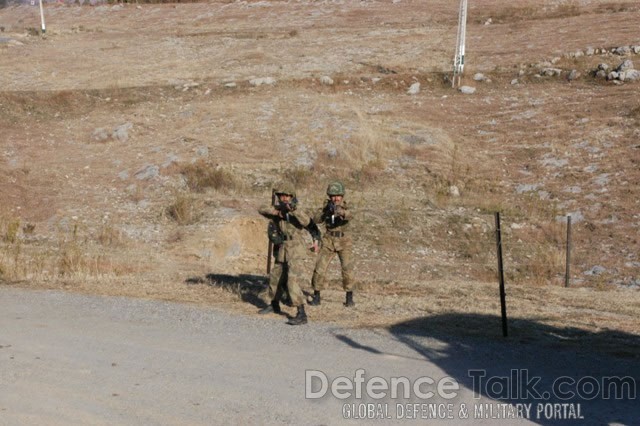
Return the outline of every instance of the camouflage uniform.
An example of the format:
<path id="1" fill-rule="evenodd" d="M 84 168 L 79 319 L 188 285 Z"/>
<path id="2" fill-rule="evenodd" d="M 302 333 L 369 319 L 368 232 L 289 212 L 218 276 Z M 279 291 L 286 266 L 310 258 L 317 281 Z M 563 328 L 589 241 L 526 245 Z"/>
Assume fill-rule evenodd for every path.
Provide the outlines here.
<path id="1" fill-rule="evenodd" d="M 302 231 L 307 229 L 312 235 L 316 234 L 309 229 L 316 228 L 311 219 L 296 203 L 292 203 L 290 209 L 284 208 L 278 202 L 279 206 L 265 206 L 257 210 L 260 214 L 273 222 L 276 232 L 282 240 L 282 244 L 273 246 L 278 248 L 274 251 L 275 263 L 270 275 L 269 286 L 267 293 L 274 311 L 279 312 L 278 302 L 284 285 L 288 288 L 292 304 L 298 308 L 299 316 L 303 316 L 306 323 L 306 315 L 304 311 L 305 298 L 299 284 L 304 280 L 301 261 L 306 252 L 305 244 Z M 277 194 L 292 195 L 295 202 L 295 191 L 285 186 Z"/>
<path id="2" fill-rule="evenodd" d="M 262 295 L 263 301 L 268 304 L 275 300 L 287 300 L 291 303 L 287 285 L 287 277 L 286 264 L 277 261 L 279 253 L 282 249 L 284 241 L 276 220 L 269 221 L 268 230 L 268 237 L 273 245 L 273 256 L 276 260 L 271 268 L 269 276 L 269 284 L 267 289 Z"/>
<path id="3" fill-rule="evenodd" d="M 320 252 L 314 270 L 312 280 L 312 286 L 314 290 L 314 297 L 311 304 L 315 305 L 320 304 L 320 292 L 325 286 L 327 269 L 333 257 L 337 254 L 341 263 L 343 289 L 347 292 L 346 306 L 353 306 L 352 293 L 354 289 L 352 254 L 352 238 L 349 230 L 352 213 L 349 209 L 347 202 L 343 200 L 336 205 L 328 198 L 321 209 L 314 214 L 313 219 L 315 223 L 324 224 L 326 231 L 323 236 Z M 344 185 L 339 182 L 332 182 L 327 189 L 327 196 L 336 195 L 344 196 Z"/>

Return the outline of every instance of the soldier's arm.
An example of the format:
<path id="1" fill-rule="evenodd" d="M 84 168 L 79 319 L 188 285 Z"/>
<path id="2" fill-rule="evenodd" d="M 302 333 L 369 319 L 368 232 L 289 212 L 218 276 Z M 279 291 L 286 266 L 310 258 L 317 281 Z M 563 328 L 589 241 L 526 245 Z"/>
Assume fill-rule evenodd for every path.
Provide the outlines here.
<path id="1" fill-rule="evenodd" d="M 324 219 L 324 214 L 325 212 L 324 207 L 315 211 L 312 217 L 311 218 L 316 224 L 323 223 Z"/>
<path id="2" fill-rule="evenodd" d="M 309 233 L 314 241 L 320 241 L 321 239 L 321 234 L 320 230 L 314 220 L 312 218 L 306 228 Z"/>
<path id="3" fill-rule="evenodd" d="M 349 221 L 351 219 L 352 213 L 352 212 L 349 208 L 346 202 L 343 201 L 337 208 L 336 211 L 341 218 L 345 221 Z"/>
<path id="4" fill-rule="evenodd" d="M 289 215 L 295 217 L 300 224 L 301 225 L 306 228 L 310 223 L 312 220 L 310 216 L 301 209 L 299 208 L 292 212 L 289 212 Z"/>
<path id="5" fill-rule="evenodd" d="M 268 205 L 269 206 L 263 206 L 258 209 L 258 213 L 268 219 L 275 219 L 279 218 L 280 212 L 272 206 Z"/>

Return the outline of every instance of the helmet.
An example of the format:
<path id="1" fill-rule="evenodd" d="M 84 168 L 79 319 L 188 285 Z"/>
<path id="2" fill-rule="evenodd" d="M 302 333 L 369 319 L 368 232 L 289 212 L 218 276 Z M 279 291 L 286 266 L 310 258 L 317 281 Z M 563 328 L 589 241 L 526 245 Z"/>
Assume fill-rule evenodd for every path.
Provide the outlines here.
<path id="1" fill-rule="evenodd" d="M 297 196 L 296 195 L 296 192 L 294 187 L 293 184 L 289 183 L 279 183 L 274 190 L 277 196 L 278 195 L 282 194 L 289 195 L 293 197 Z"/>
<path id="2" fill-rule="evenodd" d="M 345 192 L 345 189 L 343 183 L 339 181 L 335 181 L 330 183 L 327 188 L 327 195 L 331 196 L 333 195 L 337 195 L 344 196 Z"/>

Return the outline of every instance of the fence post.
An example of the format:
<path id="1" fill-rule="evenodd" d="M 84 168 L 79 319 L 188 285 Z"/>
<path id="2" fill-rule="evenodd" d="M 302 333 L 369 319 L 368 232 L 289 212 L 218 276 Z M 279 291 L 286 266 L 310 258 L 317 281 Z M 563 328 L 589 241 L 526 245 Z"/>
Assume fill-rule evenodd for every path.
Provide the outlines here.
<path id="1" fill-rule="evenodd" d="M 566 249 L 566 260 L 565 283 L 565 287 L 569 287 L 570 283 L 570 264 L 571 242 L 571 215 L 567 215 L 567 226 Z"/>
<path id="2" fill-rule="evenodd" d="M 502 326 L 503 336 L 508 337 L 507 317 L 506 308 L 506 297 L 504 281 L 503 261 L 502 256 L 501 227 L 500 229 L 500 216 L 499 212 L 495 212 L 496 235 L 497 249 L 498 267 L 500 294 L 501 308 Z"/>

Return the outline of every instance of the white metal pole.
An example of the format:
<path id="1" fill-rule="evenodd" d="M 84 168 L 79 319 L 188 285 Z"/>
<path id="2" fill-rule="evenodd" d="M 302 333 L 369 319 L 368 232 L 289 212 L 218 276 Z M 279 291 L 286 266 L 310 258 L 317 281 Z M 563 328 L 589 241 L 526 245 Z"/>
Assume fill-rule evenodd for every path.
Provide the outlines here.
<path id="1" fill-rule="evenodd" d="M 461 75 L 463 72 L 464 67 L 465 45 L 466 32 L 467 10 L 467 0 L 460 0 L 459 16 L 459 20 L 456 45 L 456 53 L 454 59 L 454 72 L 452 80 L 452 87 L 456 87 L 460 82 Z"/>
<path id="2" fill-rule="evenodd" d="M 46 31 L 44 15 L 43 8 L 43 0 L 39 0 L 39 4 L 41 19 L 41 25 L 42 33 L 43 35 Z"/>
<path id="3" fill-rule="evenodd" d="M 465 56 L 466 32 L 467 10 L 467 0 L 463 0 L 464 6 L 463 4 L 461 19 L 460 17 L 461 23 L 461 30 L 460 59 L 459 66 L 460 68 L 459 73 L 462 74 L 464 70 L 465 60 L 464 62 Z"/>

